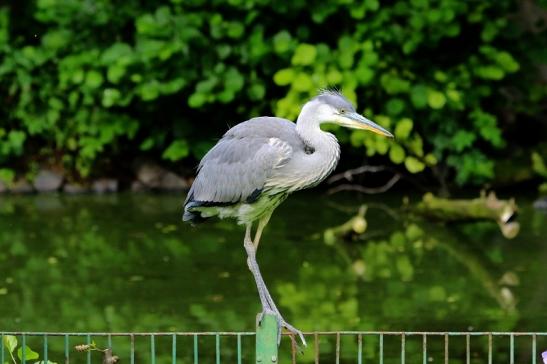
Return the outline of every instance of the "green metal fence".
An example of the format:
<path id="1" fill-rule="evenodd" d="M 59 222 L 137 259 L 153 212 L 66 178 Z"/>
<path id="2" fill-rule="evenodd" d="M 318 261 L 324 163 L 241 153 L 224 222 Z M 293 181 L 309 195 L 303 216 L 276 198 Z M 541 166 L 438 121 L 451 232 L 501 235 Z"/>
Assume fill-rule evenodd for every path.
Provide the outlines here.
<path id="1" fill-rule="evenodd" d="M 147 333 L 64 333 L 42 332 L 0 332 L 0 363 L 35 363 L 40 361 L 60 363 L 105 363 L 103 353 L 97 350 L 77 351 L 74 347 L 93 344 L 102 349 L 111 348 L 121 363 L 178 364 L 219 363 L 324 363 L 333 364 L 354 363 L 363 364 L 368 363 L 391 364 L 462 363 L 515 364 L 525 363 L 542 364 L 541 352 L 547 350 L 547 332 L 392 332 L 370 331 L 339 331 L 333 332 L 309 332 L 305 334 L 309 346 L 300 351 L 295 341 L 286 334 L 282 338 L 278 355 L 263 355 L 261 346 L 255 343 L 255 332 L 169 332 Z M 10 349 L 14 354 L 18 350 L 21 357 L 12 359 Z M 17 341 L 17 347 L 13 347 L 14 337 Z"/>

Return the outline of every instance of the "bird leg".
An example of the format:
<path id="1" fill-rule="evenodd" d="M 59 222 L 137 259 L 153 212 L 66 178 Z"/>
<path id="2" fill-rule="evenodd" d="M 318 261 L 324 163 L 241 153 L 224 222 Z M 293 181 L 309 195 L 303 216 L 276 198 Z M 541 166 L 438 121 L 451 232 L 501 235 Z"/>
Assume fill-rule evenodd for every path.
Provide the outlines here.
<path id="1" fill-rule="evenodd" d="M 269 302 L 266 296 L 265 291 L 267 291 L 265 284 L 261 276 L 258 265 L 256 261 L 256 250 L 253 243 L 251 239 L 251 226 L 249 225 L 246 230 L 244 245 L 248 257 L 247 262 L 249 269 L 253 275 L 258 291 L 262 307 L 269 307 Z"/>
<path id="2" fill-rule="evenodd" d="M 262 233 L 263 230 L 269 221 L 271 216 L 271 212 L 259 220 L 257 228 L 253 242 L 256 250 L 258 249 L 258 247 Z"/>
<path id="3" fill-rule="evenodd" d="M 247 227 L 244 242 L 244 246 L 248 256 L 247 263 L 251 272 L 253 275 L 258 291 L 263 311 L 260 315 L 259 321 L 261 320 L 264 314 L 270 313 L 275 315 L 279 326 L 278 333 L 278 345 L 281 338 L 281 327 L 285 327 L 289 332 L 299 336 L 304 346 L 307 345 L 304 337 L 301 331 L 296 328 L 285 321 L 274 302 L 261 275 L 259 267 L 256 258 L 256 248 L 251 239 L 251 227 L 250 223 Z"/>

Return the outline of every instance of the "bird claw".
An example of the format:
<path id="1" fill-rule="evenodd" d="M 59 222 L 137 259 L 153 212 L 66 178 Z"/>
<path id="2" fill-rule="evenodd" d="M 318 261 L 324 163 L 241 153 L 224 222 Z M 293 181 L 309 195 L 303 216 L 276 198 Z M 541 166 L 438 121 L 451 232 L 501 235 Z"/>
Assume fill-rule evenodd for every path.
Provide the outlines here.
<path id="1" fill-rule="evenodd" d="M 295 341 L 294 336 L 298 336 L 300 339 L 304 347 L 307 347 L 307 344 L 303 334 L 302 331 L 299 330 L 285 321 L 281 318 L 283 321 L 281 324 L 281 326 L 285 327 L 289 332 L 294 334 L 290 336 L 292 341 L 294 342 Z M 278 334 L 278 343 L 279 345 L 281 334 L 281 329 Z M 301 353 L 303 351 L 295 342 L 295 345 Z"/>
<path id="2" fill-rule="evenodd" d="M 288 331 L 294 335 L 289 336 L 294 342 L 294 336 L 298 336 L 300 339 L 304 347 L 308 347 L 306 341 L 302 332 L 290 324 L 282 317 L 280 313 L 270 309 L 265 309 L 257 315 L 257 322 L 259 325 L 262 321 L 265 315 L 270 314 L 275 315 L 278 327 L 277 340 L 278 345 L 280 344 L 282 332 L 283 327 Z M 295 344 L 301 353 L 302 351 L 296 342 Z"/>

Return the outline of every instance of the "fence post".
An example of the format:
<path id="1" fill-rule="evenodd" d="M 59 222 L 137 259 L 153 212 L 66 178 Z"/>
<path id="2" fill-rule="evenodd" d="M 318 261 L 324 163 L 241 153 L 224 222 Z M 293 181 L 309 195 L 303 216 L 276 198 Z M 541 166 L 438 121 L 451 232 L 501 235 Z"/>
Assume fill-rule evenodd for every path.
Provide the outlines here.
<path id="1" fill-rule="evenodd" d="M 269 364 L 278 363 L 278 332 L 279 328 L 276 316 L 272 314 L 264 314 L 261 322 L 257 323 L 256 338 L 256 364 Z"/>

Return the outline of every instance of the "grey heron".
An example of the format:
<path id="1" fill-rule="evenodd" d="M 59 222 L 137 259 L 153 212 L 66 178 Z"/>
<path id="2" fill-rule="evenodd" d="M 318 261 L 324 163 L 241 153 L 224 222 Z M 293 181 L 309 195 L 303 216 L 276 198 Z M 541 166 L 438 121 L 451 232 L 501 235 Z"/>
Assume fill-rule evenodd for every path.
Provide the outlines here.
<path id="1" fill-rule="evenodd" d="M 254 277 L 262 307 L 262 315 L 266 313 L 275 315 L 279 325 L 296 335 L 306 344 L 303 333 L 291 325 L 282 317 L 262 278 L 256 258 L 256 253 L 262 233 L 274 210 L 291 192 L 315 186 L 327 177 L 335 168 L 340 156 L 340 148 L 335 135 L 321 130 L 320 125 L 324 123 L 334 123 L 345 127 L 369 130 L 384 136 L 393 137 L 391 133 L 357 113 L 351 103 L 340 92 L 327 90 L 321 92 L 303 106 L 296 123 L 278 117 L 256 117 L 232 127 L 203 158 L 198 167 L 198 173 L 184 203 L 183 220 L 196 223 L 213 216 L 221 218 L 236 218 L 238 223 L 245 226 L 244 247 L 248 256 L 247 263 Z M 253 223 L 257 223 L 254 240 L 251 235 Z"/>

